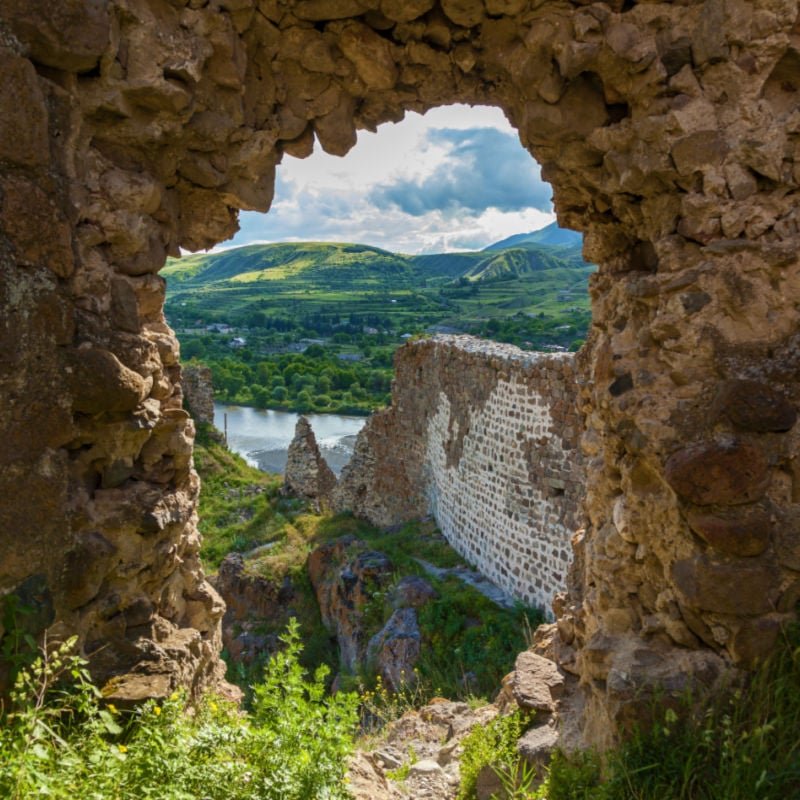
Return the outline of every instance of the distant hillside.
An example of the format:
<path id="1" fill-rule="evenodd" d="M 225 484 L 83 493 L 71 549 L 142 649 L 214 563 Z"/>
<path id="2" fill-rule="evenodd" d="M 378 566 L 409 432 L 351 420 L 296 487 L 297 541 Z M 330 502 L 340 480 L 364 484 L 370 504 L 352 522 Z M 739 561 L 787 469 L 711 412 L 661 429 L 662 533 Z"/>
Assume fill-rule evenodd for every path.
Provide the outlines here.
<path id="1" fill-rule="evenodd" d="M 252 291 L 261 283 L 270 283 L 270 292 L 335 291 L 393 291 L 414 289 L 428 281 L 433 285 L 442 285 L 461 279 L 476 282 L 505 280 L 545 270 L 585 267 L 579 246 L 562 244 L 581 236 L 551 226 L 541 231 L 509 238 L 520 242 L 512 247 L 500 248 L 499 243 L 481 251 L 405 256 L 362 244 L 306 242 L 250 245 L 214 253 L 190 255 L 178 260 L 170 259 L 162 272 L 174 291 L 204 288 Z M 559 245 L 539 243 L 533 240 L 556 240 Z"/>
<path id="2" fill-rule="evenodd" d="M 305 242 L 253 245 L 212 253 L 191 255 L 178 260 L 170 259 L 161 274 L 169 281 L 180 284 L 180 289 L 226 283 L 230 285 L 280 281 L 284 289 L 292 284 L 325 285 L 333 284 L 342 290 L 355 286 L 363 289 L 372 284 L 412 284 L 414 277 L 414 267 L 407 258 L 368 245 Z"/>
<path id="3" fill-rule="evenodd" d="M 489 255 L 484 251 L 482 259 L 472 266 L 464 275 L 470 281 L 488 281 L 507 280 L 545 271 L 562 270 L 567 271 L 571 269 L 585 267 L 579 251 L 573 248 L 536 246 L 531 243 L 523 246 L 495 251 L 489 251 Z"/>
<path id="4" fill-rule="evenodd" d="M 167 279 L 167 317 L 174 326 L 195 329 L 213 322 L 311 338 L 349 335 L 365 327 L 399 334 L 420 332 L 434 326 L 481 332 L 490 318 L 506 318 L 521 314 L 515 323 L 519 341 L 554 341 L 569 344 L 576 336 L 565 333 L 545 340 L 545 331 L 565 324 L 588 307 L 587 279 L 594 267 L 582 261 L 580 246 L 560 244 L 555 246 L 527 241 L 520 246 L 472 252 L 406 256 L 362 244 L 308 242 L 252 245 L 214 253 L 199 254 L 169 260 L 161 274 Z M 562 232 L 546 231 L 524 236 L 563 240 Z M 532 330 L 534 317 L 541 321 L 542 330 Z"/>
<path id="5" fill-rule="evenodd" d="M 499 241 L 484 248 L 484 252 L 531 245 L 540 245 L 560 247 L 564 246 L 582 248 L 582 234 L 566 229 L 561 228 L 555 222 L 543 228 L 530 233 L 518 234 Z"/>
<path id="6" fill-rule="evenodd" d="M 456 253 L 432 254 L 414 256 L 410 259 L 417 270 L 426 277 L 433 278 L 446 278 L 455 279 L 465 274 L 477 263 L 486 257 L 480 252 L 454 252 Z"/>

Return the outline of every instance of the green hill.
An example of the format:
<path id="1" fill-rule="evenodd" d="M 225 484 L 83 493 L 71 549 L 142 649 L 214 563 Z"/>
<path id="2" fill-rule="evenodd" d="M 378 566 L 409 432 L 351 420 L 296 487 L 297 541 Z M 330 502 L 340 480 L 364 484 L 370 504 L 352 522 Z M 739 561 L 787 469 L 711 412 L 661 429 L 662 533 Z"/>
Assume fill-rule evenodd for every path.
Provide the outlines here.
<path id="1" fill-rule="evenodd" d="M 429 254 L 414 256 L 410 259 L 420 274 L 430 279 L 442 278 L 451 280 L 459 278 L 485 258 L 485 254 L 480 252 L 454 252 L 456 253 Z"/>
<path id="2" fill-rule="evenodd" d="M 354 285 L 413 283 L 414 269 L 410 261 L 404 257 L 368 245 L 306 242 L 253 245 L 212 253 L 191 255 L 178 260 L 170 260 L 162 273 L 168 281 L 172 280 L 184 287 L 225 283 L 280 282 L 285 285 L 330 285 L 343 290 Z"/>
<path id="3" fill-rule="evenodd" d="M 556 270 L 567 271 L 586 267 L 580 256 L 580 252 L 572 248 L 531 245 L 481 253 L 483 258 L 472 266 L 464 275 L 471 281 L 487 281 L 508 280 L 534 274 Z"/>
<path id="4" fill-rule="evenodd" d="M 264 351 L 285 346 L 302 338 L 354 337 L 367 328 L 381 331 L 383 347 L 405 334 L 441 328 L 483 334 L 498 327 L 489 321 L 516 318 L 506 333 L 512 341 L 538 346 L 550 341 L 548 331 L 561 330 L 552 344 L 570 344 L 582 335 L 588 306 L 587 280 L 594 267 L 582 261 L 580 247 L 524 242 L 514 247 L 479 251 L 408 256 L 361 244 L 308 242 L 252 245 L 213 253 L 197 254 L 169 260 L 162 273 L 167 281 L 166 316 L 181 335 L 197 335 L 208 324 L 221 323 L 251 332 L 247 340 Z M 540 238 L 561 237 L 559 230 L 542 234 Z"/>

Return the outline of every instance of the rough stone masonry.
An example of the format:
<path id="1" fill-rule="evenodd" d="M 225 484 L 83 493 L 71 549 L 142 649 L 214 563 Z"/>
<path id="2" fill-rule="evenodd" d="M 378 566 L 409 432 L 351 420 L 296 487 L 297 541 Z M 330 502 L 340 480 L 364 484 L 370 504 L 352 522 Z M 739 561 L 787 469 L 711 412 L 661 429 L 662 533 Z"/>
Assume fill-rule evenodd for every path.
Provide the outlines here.
<path id="1" fill-rule="evenodd" d="M 0 16 L 0 592 L 25 594 L 38 609 L 30 625 L 77 633 L 96 676 L 136 693 L 165 691 L 181 682 L 196 690 L 219 681 L 219 601 L 200 569 L 195 513 L 199 483 L 192 467 L 193 426 L 180 404 L 178 343 L 163 318 L 164 282 L 157 274 L 167 254 L 212 246 L 235 231 L 237 208 L 268 209 L 282 155 L 307 156 L 315 145 L 342 156 L 356 143 L 356 131 L 453 101 L 501 106 L 552 185 L 559 222 L 585 234 L 584 257 L 600 266 L 591 286 L 593 325 L 578 365 L 587 470 L 587 527 L 577 546 L 568 600 L 559 606 L 560 658 L 578 677 L 584 702 L 577 716 L 586 741 L 601 747 L 636 716 L 655 681 L 679 692 L 686 683 L 711 684 L 730 664 L 747 665 L 769 651 L 800 596 L 800 471 L 796 417 L 800 376 L 800 30 L 797 0 L 607 0 L 4 0 Z"/>
<path id="2" fill-rule="evenodd" d="M 405 345 L 396 354 L 392 406 L 371 416 L 357 438 L 354 453 L 334 492 L 334 505 L 339 510 L 350 510 L 380 526 L 394 525 L 432 513 L 449 543 L 495 583 L 525 603 L 549 610 L 555 594 L 565 589 L 573 532 L 580 526 L 585 477 L 578 443 L 579 435 L 573 355 L 526 353 L 515 347 L 466 337 L 439 336 Z"/>

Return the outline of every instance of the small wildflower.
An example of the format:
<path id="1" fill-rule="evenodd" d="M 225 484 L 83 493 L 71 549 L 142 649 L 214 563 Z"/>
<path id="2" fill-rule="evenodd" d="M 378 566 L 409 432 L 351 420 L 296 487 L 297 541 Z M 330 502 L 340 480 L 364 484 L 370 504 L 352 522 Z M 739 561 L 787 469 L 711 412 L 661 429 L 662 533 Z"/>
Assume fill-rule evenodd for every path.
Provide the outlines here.
<path id="1" fill-rule="evenodd" d="M 153 709 L 153 712 L 156 716 L 160 716 L 162 710 L 161 707 L 157 706 L 156 705 Z"/>
<path id="2" fill-rule="evenodd" d="M 179 698 L 179 693 L 176 691 L 169 696 L 169 700 L 174 702 L 178 700 Z"/>
<path id="3" fill-rule="evenodd" d="M 209 707 L 212 712 L 215 713 L 218 711 L 218 705 L 214 702 L 210 702 Z"/>
<path id="4" fill-rule="evenodd" d="M 119 752 L 123 754 L 127 753 L 128 749 L 125 745 L 121 744 L 119 744 L 118 746 L 117 744 L 118 750 Z"/>
<path id="5" fill-rule="evenodd" d="M 119 712 L 114 704 L 108 704 L 107 708 L 110 713 L 112 714 L 116 714 Z"/>

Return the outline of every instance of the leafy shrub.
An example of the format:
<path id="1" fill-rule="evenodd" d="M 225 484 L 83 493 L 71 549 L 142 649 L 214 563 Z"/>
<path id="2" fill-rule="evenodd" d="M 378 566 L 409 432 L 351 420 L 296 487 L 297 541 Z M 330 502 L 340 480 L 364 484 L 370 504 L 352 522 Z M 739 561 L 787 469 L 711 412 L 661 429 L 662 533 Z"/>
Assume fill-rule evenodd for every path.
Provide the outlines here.
<path id="1" fill-rule="evenodd" d="M 343 800 L 348 797 L 345 779 L 347 757 L 352 748 L 357 716 L 357 696 L 343 693 L 325 698 L 323 667 L 309 681 L 297 663 L 301 648 L 296 622 L 291 624 L 284 638 L 286 649 L 272 658 L 263 683 L 256 687 L 253 714 L 242 714 L 237 707 L 218 698 L 206 697 L 191 715 L 186 712 L 184 697 L 178 692 L 162 703 L 151 701 L 125 715 L 110 705 L 103 707 L 101 693 L 91 684 L 83 661 L 72 654 L 74 640 L 38 658 L 17 676 L 10 710 L 0 715 L 0 796 L 14 800 L 43 797 L 71 800 L 196 800 Z"/>

